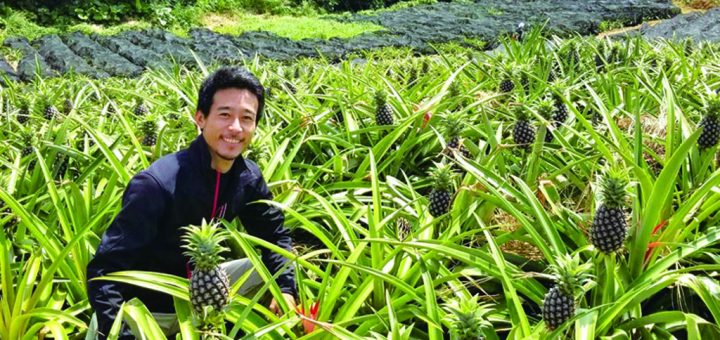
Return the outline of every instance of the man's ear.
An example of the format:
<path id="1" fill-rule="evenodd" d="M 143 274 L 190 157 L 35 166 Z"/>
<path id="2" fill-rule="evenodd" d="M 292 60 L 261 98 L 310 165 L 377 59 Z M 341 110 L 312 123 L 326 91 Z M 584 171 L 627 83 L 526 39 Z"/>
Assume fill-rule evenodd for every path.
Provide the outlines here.
<path id="1" fill-rule="evenodd" d="M 202 130 L 204 127 L 206 120 L 206 118 L 204 114 L 199 110 L 197 110 L 194 117 L 195 122 L 199 129 Z"/>

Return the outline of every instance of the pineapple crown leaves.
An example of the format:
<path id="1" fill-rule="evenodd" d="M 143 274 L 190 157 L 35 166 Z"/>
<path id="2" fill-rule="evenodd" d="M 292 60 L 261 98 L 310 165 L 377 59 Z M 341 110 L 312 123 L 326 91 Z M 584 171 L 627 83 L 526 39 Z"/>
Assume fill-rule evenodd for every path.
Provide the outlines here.
<path id="1" fill-rule="evenodd" d="M 517 104 L 512 104 L 510 108 L 511 111 L 513 116 L 515 117 L 516 121 L 528 121 L 530 118 L 530 114 L 528 111 L 527 107 L 520 103 L 515 103 Z"/>
<path id="2" fill-rule="evenodd" d="M 539 115 L 546 119 L 550 119 L 555 108 L 553 100 L 548 97 L 543 99 L 539 102 L 537 107 L 537 111 Z"/>
<path id="3" fill-rule="evenodd" d="M 716 117 L 720 116 L 720 95 L 713 95 L 707 102 L 705 112 L 707 116 L 712 117 Z"/>
<path id="4" fill-rule="evenodd" d="M 217 224 L 207 224 L 204 220 L 200 226 L 191 225 L 181 228 L 187 232 L 182 238 L 185 244 L 181 247 L 188 249 L 183 254 L 189 257 L 191 262 L 199 269 L 204 270 L 208 270 L 212 269 L 220 263 L 223 259 L 220 254 L 228 249 L 219 244 L 228 237 L 227 231 L 221 230 Z"/>
<path id="5" fill-rule="evenodd" d="M 486 317 L 492 310 L 489 305 L 478 301 L 479 296 L 476 295 L 468 299 L 454 298 L 443 304 L 443 308 L 447 313 L 445 317 L 450 323 L 452 331 L 462 339 L 478 339 L 483 338 L 483 328 L 491 326 Z"/>
<path id="6" fill-rule="evenodd" d="M 552 276 L 561 291 L 574 297 L 578 294 L 581 293 L 584 286 L 592 281 L 593 277 L 590 271 L 593 265 L 590 262 L 582 263 L 578 254 L 572 256 L 567 253 L 556 258 L 556 264 L 549 267 Z"/>
<path id="7" fill-rule="evenodd" d="M 379 106 L 381 106 L 387 103 L 387 93 L 383 90 L 377 90 L 374 96 L 376 104 Z"/>
<path id="8" fill-rule="evenodd" d="M 439 163 L 435 162 L 435 168 L 430 175 L 433 182 L 433 188 L 436 190 L 448 190 L 452 189 L 453 185 L 454 172 L 453 172 L 451 164 L 444 163 Z"/>
<path id="9" fill-rule="evenodd" d="M 599 179 L 600 186 L 599 195 L 601 204 L 609 208 L 616 208 L 624 205 L 627 194 L 626 190 L 629 183 L 626 172 L 615 167 L 611 167 L 602 174 Z"/>
<path id="10" fill-rule="evenodd" d="M 465 129 L 465 124 L 463 123 L 461 115 L 457 113 L 448 113 L 443 122 L 446 135 L 450 138 L 457 137 L 461 137 Z"/>

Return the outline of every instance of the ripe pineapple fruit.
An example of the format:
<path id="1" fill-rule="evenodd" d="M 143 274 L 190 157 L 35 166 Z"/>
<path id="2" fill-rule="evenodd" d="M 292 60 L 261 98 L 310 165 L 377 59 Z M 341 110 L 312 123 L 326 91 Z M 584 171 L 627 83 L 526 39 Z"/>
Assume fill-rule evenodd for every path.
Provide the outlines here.
<path id="1" fill-rule="evenodd" d="M 219 229 L 216 224 L 209 224 L 204 221 L 200 226 L 192 226 L 182 227 L 187 232 L 183 237 L 185 251 L 184 255 L 190 257 L 190 261 L 194 266 L 191 277 L 189 295 L 194 310 L 202 315 L 206 307 L 211 307 L 216 311 L 221 311 L 227 304 L 229 300 L 229 281 L 226 273 L 219 265 L 223 259 L 219 254 L 227 249 L 219 244 L 227 237 L 226 232 Z"/>
<path id="2" fill-rule="evenodd" d="M 513 138 L 515 143 L 526 148 L 528 148 L 535 140 L 535 131 L 530 122 L 529 117 L 524 107 L 518 107 L 515 109 L 516 121 L 515 125 L 513 129 Z"/>
<path id="3" fill-rule="evenodd" d="M 394 122 L 393 113 L 393 109 L 387 102 L 387 94 L 382 90 L 376 92 L 375 96 L 376 106 L 376 114 L 375 116 L 377 125 L 392 125 Z"/>
<path id="4" fill-rule="evenodd" d="M 697 143 L 701 149 L 704 149 L 712 147 L 716 145 L 720 139 L 720 95 L 718 95 L 709 101 L 706 110 L 705 114 L 700 123 L 699 126 L 703 129 Z"/>
<path id="5" fill-rule="evenodd" d="M 450 323 L 450 331 L 451 339 L 464 340 L 469 340 L 484 339 L 486 336 L 485 330 L 494 334 L 493 325 L 487 320 L 486 316 L 491 310 L 487 304 L 478 301 L 479 295 L 475 295 L 469 299 L 459 298 L 454 298 L 442 305 L 443 309 L 447 312 L 446 318 Z"/>
<path id="6" fill-rule="evenodd" d="M 155 117 L 149 116 L 142 122 L 141 128 L 141 132 L 143 136 L 142 145 L 147 146 L 154 146 L 157 141 L 157 134 L 158 125 Z"/>
<path id="7" fill-rule="evenodd" d="M 556 328 L 575 315 L 575 297 L 578 293 L 582 293 L 582 287 L 593 278 L 586 272 L 593 266 L 589 263 L 580 265 L 580 259 L 578 255 L 572 256 L 566 254 L 556 260 L 557 264 L 550 267 L 553 278 L 557 283 L 552 287 L 545 296 L 543 301 L 542 314 L 544 320 L 547 327 L 552 330 Z"/>
<path id="8" fill-rule="evenodd" d="M 56 117 L 60 114 L 59 110 L 53 105 L 49 99 L 46 99 L 44 108 L 43 115 L 46 120 L 51 120 Z"/>
<path id="9" fill-rule="evenodd" d="M 142 101 L 140 101 L 136 106 L 134 109 L 134 114 L 137 116 L 144 116 L 148 114 L 149 112 L 149 110 L 145 103 Z"/>
<path id="10" fill-rule="evenodd" d="M 600 205 L 595 214 L 592 225 L 590 229 L 590 242 L 598 249 L 604 253 L 609 253 L 614 252 L 621 248 L 625 239 L 627 232 L 627 226 L 623 209 L 625 205 L 626 189 L 628 182 L 625 178 L 624 173 L 611 169 L 604 174 L 600 180 Z"/>
<path id="11" fill-rule="evenodd" d="M 429 211 L 432 217 L 437 217 L 446 213 L 450 210 L 452 202 L 452 197 L 454 193 L 453 182 L 453 173 L 450 165 L 442 163 L 435 163 L 436 169 L 432 172 L 431 177 L 433 181 L 433 188 L 428 196 L 429 202 Z"/>

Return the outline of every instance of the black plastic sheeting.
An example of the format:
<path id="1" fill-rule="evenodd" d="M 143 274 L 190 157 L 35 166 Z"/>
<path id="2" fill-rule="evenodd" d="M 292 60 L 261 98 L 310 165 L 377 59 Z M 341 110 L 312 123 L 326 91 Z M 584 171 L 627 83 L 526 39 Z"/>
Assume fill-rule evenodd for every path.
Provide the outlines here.
<path id="1" fill-rule="evenodd" d="M 628 25 L 635 25 L 647 20 L 671 18 L 680 12 L 669 0 L 591 0 L 583 1 L 561 0 L 535 1 L 479 0 L 474 3 L 438 3 L 379 13 L 374 15 L 355 15 L 347 17 L 330 16 L 326 18 L 348 22 L 368 21 L 384 26 L 387 30 L 362 34 L 348 39 L 307 39 L 296 41 L 268 32 L 246 32 L 237 36 L 219 34 L 206 29 L 192 29 L 188 39 L 178 37 L 168 32 L 157 29 L 123 32 L 113 37 L 75 33 L 63 36 L 47 35 L 30 43 L 20 38 L 9 38 L 4 43 L 23 52 L 24 56 L 15 72 L 23 80 L 30 79 L 37 71 L 45 77 L 54 73 L 63 74 L 71 70 L 94 77 L 120 76 L 133 78 L 144 70 L 166 67 L 174 62 L 190 66 L 196 65 L 198 59 L 206 64 L 233 64 L 257 55 L 278 60 L 288 60 L 299 57 L 314 57 L 322 55 L 334 62 L 355 51 L 404 46 L 411 47 L 421 53 L 433 53 L 429 43 L 453 41 L 465 38 L 475 38 L 488 42 L 488 50 L 496 45 L 498 37 L 514 30 L 520 22 L 531 25 L 545 25 L 545 29 L 558 34 L 595 34 L 602 21 L 621 21 Z"/>
<path id="2" fill-rule="evenodd" d="M 694 13 L 684 14 L 651 26 L 645 23 L 638 32 L 647 38 L 682 39 L 691 39 L 696 42 L 704 41 L 718 43 L 720 42 L 720 8 L 716 8 L 703 13 Z"/>

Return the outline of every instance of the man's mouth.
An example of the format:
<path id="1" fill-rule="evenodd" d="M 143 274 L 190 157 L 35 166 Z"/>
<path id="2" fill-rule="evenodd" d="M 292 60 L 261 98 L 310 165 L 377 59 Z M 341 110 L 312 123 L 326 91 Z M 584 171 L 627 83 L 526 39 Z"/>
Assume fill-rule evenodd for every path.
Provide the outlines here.
<path id="1" fill-rule="evenodd" d="M 239 139 L 235 139 L 226 137 L 222 137 L 222 140 L 227 143 L 234 144 L 240 144 L 241 142 L 241 140 Z"/>

